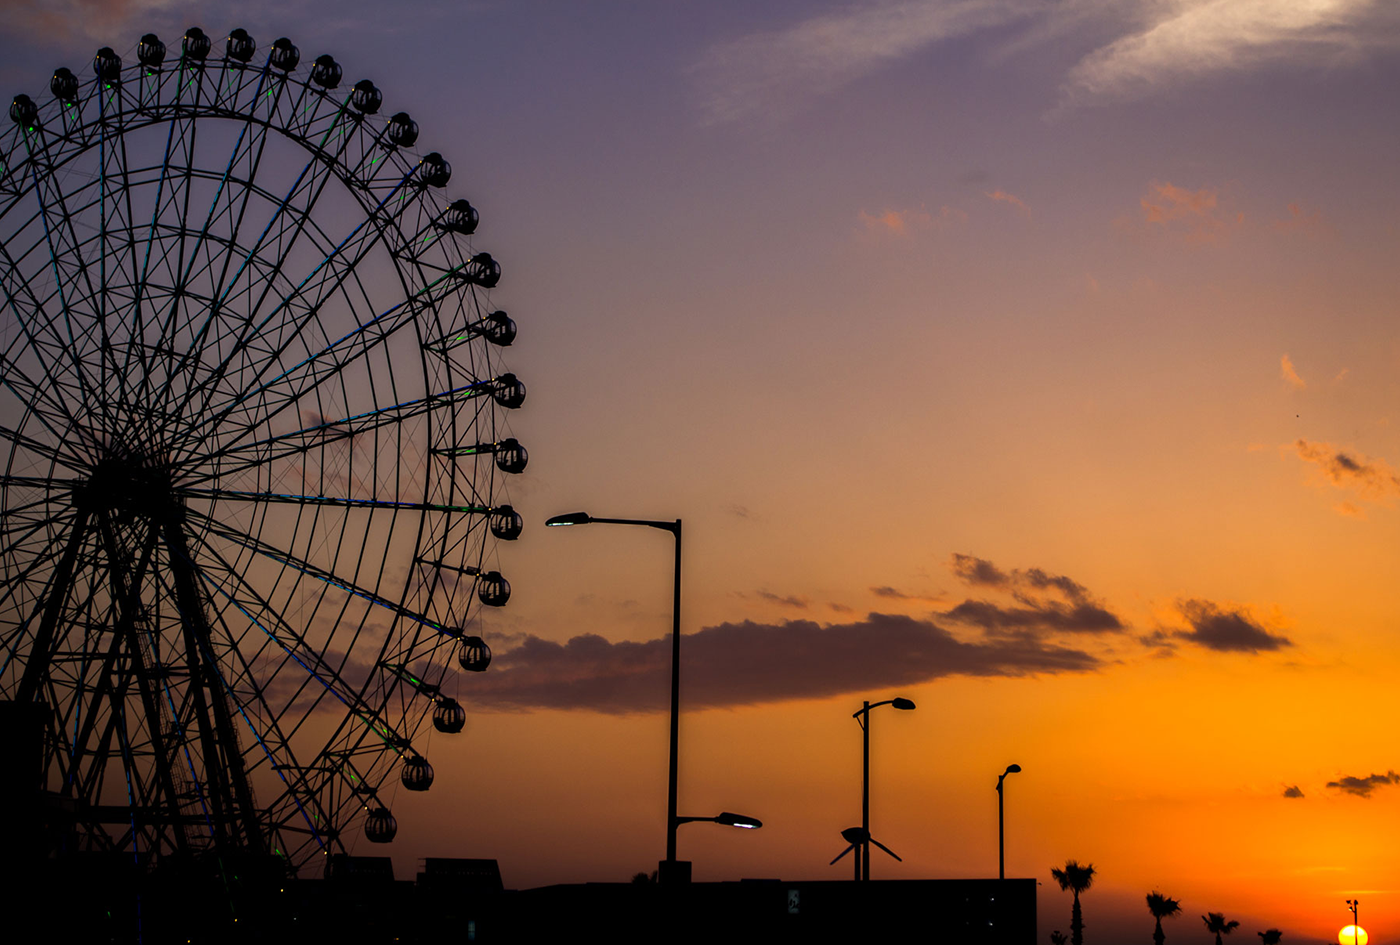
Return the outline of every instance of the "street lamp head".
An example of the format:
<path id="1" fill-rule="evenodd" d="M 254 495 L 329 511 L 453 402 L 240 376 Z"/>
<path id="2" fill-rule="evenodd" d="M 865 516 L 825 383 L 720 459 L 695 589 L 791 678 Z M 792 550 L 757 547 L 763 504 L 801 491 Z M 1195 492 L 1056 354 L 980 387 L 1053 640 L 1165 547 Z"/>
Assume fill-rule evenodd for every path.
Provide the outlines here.
<path id="1" fill-rule="evenodd" d="M 715 818 L 716 823 L 744 829 L 756 829 L 762 827 L 762 822 L 758 819 L 739 814 L 724 811 Z"/>
<path id="2" fill-rule="evenodd" d="M 891 701 L 893 708 L 901 710 L 912 710 L 916 708 L 915 703 L 911 700 L 904 698 L 896 698 Z"/>
<path id="3" fill-rule="evenodd" d="M 550 518 L 545 522 L 546 526 L 565 526 L 587 524 L 593 520 L 587 512 L 574 512 L 555 516 Z"/>
<path id="4" fill-rule="evenodd" d="M 1018 773 L 1022 771 L 1021 767 L 1017 764 L 1014 763 L 1007 766 L 1003 775 L 1004 776 L 1011 773 Z"/>

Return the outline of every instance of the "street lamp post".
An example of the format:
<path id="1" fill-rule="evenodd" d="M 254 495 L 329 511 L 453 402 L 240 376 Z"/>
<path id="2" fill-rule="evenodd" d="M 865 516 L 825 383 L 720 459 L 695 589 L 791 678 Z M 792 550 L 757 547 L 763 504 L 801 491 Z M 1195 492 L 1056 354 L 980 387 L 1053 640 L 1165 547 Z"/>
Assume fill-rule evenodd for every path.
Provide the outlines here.
<path id="1" fill-rule="evenodd" d="M 1022 770 L 1019 765 L 1013 763 L 1007 767 L 999 777 L 995 788 L 998 794 L 999 858 L 999 878 L 1005 880 L 1004 840 L 1004 806 L 1003 783 L 1007 775 L 1013 773 L 1018 773 Z"/>
<path id="2" fill-rule="evenodd" d="M 863 730 L 863 775 L 862 808 L 861 875 L 862 881 L 869 881 L 870 838 L 869 821 L 869 790 L 870 782 L 869 773 L 870 751 L 869 714 L 871 709 L 887 704 L 901 710 L 914 710 L 916 705 L 910 700 L 902 697 L 874 703 L 864 700 L 862 709 L 853 714 Z"/>
<path id="3" fill-rule="evenodd" d="M 762 825 L 759 821 L 739 815 L 725 813 L 713 818 L 681 817 L 677 816 L 679 687 L 682 522 L 678 518 L 675 522 L 595 517 L 582 511 L 552 517 L 546 521 L 546 526 L 566 526 L 596 523 L 645 526 L 670 532 L 675 538 L 675 560 L 673 594 L 673 617 L 671 659 L 670 714 L 666 859 L 660 865 L 658 877 L 661 882 L 686 880 L 688 876 L 680 876 L 677 861 L 677 829 L 683 822 L 710 821 L 738 827 L 754 828 Z"/>

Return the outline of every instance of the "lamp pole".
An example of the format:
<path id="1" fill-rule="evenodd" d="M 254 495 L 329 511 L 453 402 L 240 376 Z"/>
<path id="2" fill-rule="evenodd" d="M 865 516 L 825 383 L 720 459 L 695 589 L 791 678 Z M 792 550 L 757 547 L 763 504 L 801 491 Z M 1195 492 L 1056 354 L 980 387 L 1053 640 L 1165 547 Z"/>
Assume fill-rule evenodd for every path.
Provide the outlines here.
<path id="1" fill-rule="evenodd" d="M 682 819 L 677 816 L 679 691 L 680 667 L 680 623 L 682 524 L 680 518 L 672 522 L 664 521 L 593 517 L 587 513 L 580 512 L 554 516 L 546 521 L 547 526 L 565 526 L 595 523 L 645 526 L 670 532 L 675 538 L 671 665 L 667 824 L 666 860 L 660 865 L 659 878 L 663 880 L 676 871 L 677 829 L 680 823 L 697 818 Z"/>
<path id="2" fill-rule="evenodd" d="M 869 819 L 869 805 L 870 783 L 869 770 L 870 748 L 869 715 L 871 709 L 887 704 L 902 710 L 912 710 L 916 707 L 912 701 L 904 698 L 894 698 L 874 703 L 864 700 L 862 709 L 853 714 L 863 730 L 862 826 L 863 836 L 860 849 L 861 859 L 861 881 L 869 881 L 870 840 Z"/>
<path id="3" fill-rule="evenodd" d="M 1353 917 L 1352 927 L 1353 931 L 1352 935 L 1353 945 L 1360 945 L 1361 937 L 1359 922 L 1357 917 L 1359 902 L 1359 898 L 1346 900 Z"/>
<path id="4" fill-rule="evenodd" d="M 999 855 L 999 878 L 1005 880 L 1004 837 L 1004 803 L 1003 782 L 1008 774 L 1021 772 L 1021 767 L 1017 764 L 1010 764 L 998 778 L 996 788 L 998 799 Z"/>

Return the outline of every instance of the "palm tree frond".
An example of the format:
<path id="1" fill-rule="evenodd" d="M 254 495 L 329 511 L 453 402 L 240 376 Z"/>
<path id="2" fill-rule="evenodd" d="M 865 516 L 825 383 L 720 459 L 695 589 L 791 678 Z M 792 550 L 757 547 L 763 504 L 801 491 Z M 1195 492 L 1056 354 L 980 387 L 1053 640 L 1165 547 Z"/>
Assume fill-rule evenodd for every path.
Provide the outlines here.
<path id="1" fill-rule="evenodd" d="M 1174 916 L 1181 912 L 1181 907 L 1179 901 L 1164 895 L 1156 890 L 1146 896 L 1147 905 L 1152 915 L 1159 919 Z"/>

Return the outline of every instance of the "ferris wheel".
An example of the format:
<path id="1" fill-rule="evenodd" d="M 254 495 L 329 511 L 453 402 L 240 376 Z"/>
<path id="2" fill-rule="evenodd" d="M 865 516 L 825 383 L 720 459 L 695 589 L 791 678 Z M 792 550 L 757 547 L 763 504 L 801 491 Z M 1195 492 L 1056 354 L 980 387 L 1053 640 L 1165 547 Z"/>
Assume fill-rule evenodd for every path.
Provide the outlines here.
<path id="1" fill-rule="evenodd" d="M 84 76 L 58 68 L 45 95 L 14 97 L 0 152 L 0 699 L 29 707 L 43 733 L 43 801 L 53 844 L 71 849 L 127 852 L 141 862 L 233 849 L 282 857 L 292 868 L 395 835 L 392 792 L 429 788 L 428 737 L 462 732 L 466 717 L 455 688 L 491 662 L 480 632 L 481 608 L 505 605 L 511 587 L 493 566 L 496 542 L 519 536 L 523 520 L 505 501 L 505 483 L 529 458 L 506 424 L 526 389 L 498 360 L 517 327 L 488 301 L 501 267 L 471 245 L 478 212 L 451 192 L 452 168 L 438 152 L 417 152 L 418 126 L 404 111 L 381 118 L 381 93 L 370 80 L 343 84 L 341 65 L 325 54 L 307 65 L 287 38 L 261 50 L 243 29 L 219 43 L 191 28 L 174 51 L 148 33 L 129 62 L 103 47 Z"/>

